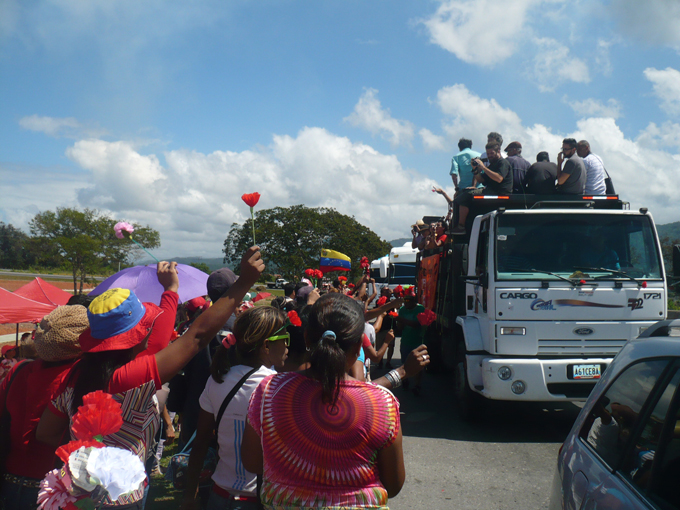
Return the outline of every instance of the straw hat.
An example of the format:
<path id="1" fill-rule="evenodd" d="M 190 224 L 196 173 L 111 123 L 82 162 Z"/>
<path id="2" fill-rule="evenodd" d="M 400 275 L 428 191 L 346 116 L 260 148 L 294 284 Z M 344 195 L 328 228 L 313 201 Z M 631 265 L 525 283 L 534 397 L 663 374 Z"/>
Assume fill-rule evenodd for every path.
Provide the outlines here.
<path id="1" fill-rule="evenodd" d="M 37 328 L 34 341 L 34 346 L 39 357 L 44 361 L 53 362 L 61 361 L 75 358 L 82 353 L 78 338 L 88 327 L 87 309 L 83 305 L 59 306 L 43 318 Z"/>

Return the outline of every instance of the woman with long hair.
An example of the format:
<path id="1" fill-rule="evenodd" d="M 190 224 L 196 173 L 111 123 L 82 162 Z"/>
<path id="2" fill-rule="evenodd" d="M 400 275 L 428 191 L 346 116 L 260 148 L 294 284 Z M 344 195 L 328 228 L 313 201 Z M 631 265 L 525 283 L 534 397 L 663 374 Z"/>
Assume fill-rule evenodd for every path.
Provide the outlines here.
<path id="1" fill-rule="evenodd" d="M 141 303 L 132 291 L 125 289 L 112 289 L 95 298 L 88 308 L 89 329 L 80 336 L 80 344 L 84 353 L 79 362 L 74 365 L 66 379 L 43 414 L 36 435 L 38 440 L 55 446 L 59 445 L 85 395 L 93 391 L 102 390 L 111 394 L 122 406 L 124 424 L 120 431 L 102 438 L 105 444 L 126 449 L 138 456 L 143 463 L 147 460 L 159 422 L 157 408 L 153 400 L 154 393 L 209 343 L 238 305 L 245 294 L 257 280 L 264 267 L 258 247 L 251 247 L 242 258 L 240 278 L 213 306 L 198 317 L 186 333 L 168 345 L 174 324 L 175 310 L 168 313 L 152 303 Z M 174 263 L 160 262 L 158 266 L 158 280 L 166 290 L 162 299 L 172 299 L 176 308 L 179 281 Z M 143 483 L 139 489 L 112 501 L 107 495 L 103 501 L 103 508 L 142 509 L 146 488 Z M 167 332 L 160 321 L 165 312 L 170 325 Z M 147 348 L 152 349 L 152 354 L 143 355 Z M 163 343 L 168 346 L 153 353 Z"/>
<path id="2" fill-rule="evenodd" d="M 351 298 L 339 293 L 324 295 L 311 307 L 305 341 L 310 349 L 310 367 L 303 372 L 277 374 L 264 379 L 251 398 L 242 446 L 242 463 L 248 471 L 263 475 L 261 498 L 264 508 L 322 508 L 331 507 L 385 509 L 389 497 L 397 496 L 403 485 L 405 476 L 398 402 L 389 391 L 379 386 L 358 381 L 350 376 L 350 371 L 359 356 L 364 328 L 364 313 L 361 305 Z"/>
<path id="3" fill-rule="evenodd" d="M 246 471 L 241 461 L 240 442 L 246 419 L 250 396 L 264 378 L 277 372 L 269 367 L 283 368 L 291 336 L 286 332 L 287 316 L 280 310 L 270 306 L 261 306 L 244 311 L 235 321 L 232 337 L 227 337 L 217 350 L 211 364 L 211 376 L 200 398 L 201 407 L 196 435 L 191 452 L 188 469 L 182 509 L 198 508 L 197 491 L 200 471 L 209 445 L 215 431 L 219 448 L 219 461 L 212 477 L 214 482 L 207 506 L 208 510 L 228 509 L 259 509 L 256 490 L 257 486 L 256 475 Z M 235 391 L 230 401 L 225 400 Z M 216 419 L 220 419 L 216 430 Z"/>

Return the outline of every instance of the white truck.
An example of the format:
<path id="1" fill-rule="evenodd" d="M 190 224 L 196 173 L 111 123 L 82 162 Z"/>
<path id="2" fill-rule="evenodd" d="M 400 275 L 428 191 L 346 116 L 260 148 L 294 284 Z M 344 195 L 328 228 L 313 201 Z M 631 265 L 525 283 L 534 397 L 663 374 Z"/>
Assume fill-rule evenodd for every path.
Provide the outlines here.
<path id="1" fill-rule="evenodd" d="M 471 214 L 473 218 L 465 236 L 455 236 L 441 248 L 423 252 L 419 258 L 418 300 L 437 314 L 437 322 L 427 330 L 430 351 L 439 351 L 445 365 L 453 369 L 455 391 L 462 417 L 471 418 L 483 399 L 526 401 L 559 401 L 584 400 L 612 359 L 626 342 L 667 315 L 667 285 L 660 245 L 652 216 L 646 209 L 632 211 L 615 196 L 595 197 L 554 197 L 511 196 L 480 198 Z"/>
<path id="2" fill-rule="evenodd" d="M 416 265 L 418 250 L 411 247 L 411 242 L 406 242 L 403 246 L 397 247 L 393 247 L 388 255 L 372 261 L 370 267 L 370 272 L 371 278 L 375 279 L 377 288 L 379 289 L 386 285 L 393 289 L 399 285 L 415 285 Z"/>

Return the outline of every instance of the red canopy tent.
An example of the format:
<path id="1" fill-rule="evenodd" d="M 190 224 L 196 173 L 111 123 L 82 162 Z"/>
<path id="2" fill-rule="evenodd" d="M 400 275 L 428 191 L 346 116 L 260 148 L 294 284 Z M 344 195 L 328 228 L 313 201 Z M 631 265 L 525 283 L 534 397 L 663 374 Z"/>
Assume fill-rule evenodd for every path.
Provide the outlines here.
<path id="1" fill-rule="evenodd" d="M 52 311 L 58 306 L 54 304 L 49 305 L 20 296 L 5 289 L 0 287 L 0 323 L 3 324 L 17 323 L 17 345 L 18 343 L 18 328 L 19 323 L 37 323 L 46 315 Z"/>
<path id="2" fill-rule="evenodd" d="M 13 294 L 41 303 L 49 305 L 66 305 L 72 295 L 36 276 L 34 280 L 18 289 Z"/>

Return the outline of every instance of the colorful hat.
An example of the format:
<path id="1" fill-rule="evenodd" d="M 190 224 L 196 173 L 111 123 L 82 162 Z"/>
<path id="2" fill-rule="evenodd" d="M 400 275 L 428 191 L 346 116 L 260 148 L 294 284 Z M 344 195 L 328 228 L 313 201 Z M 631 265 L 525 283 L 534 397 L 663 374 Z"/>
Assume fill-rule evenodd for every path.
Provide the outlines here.
<path id="1" fill-rule="evenodd" d="M 135 346 L 142 342 L 149 333 L 156 319 L 164 310 L 152 303 L 141 303 L 133 291 L 127 289 L 115 288 L 107 291 L 95 298 L 90 305 L 87 313 L 90 327 L 80 337 L 80 344 L 83 352 L 97 352 L 113 350 L 124 350 Z"/>
<path id="2" fill-rule="evenodd" d="M 76 358 L 81 354 L 81 348 L 79 342 L 79 336 L 89 327 L 87 308 L 81 305 L 65 305 L 57 308 L 43 318 L 37 328 L 34 343 L 37 354 L 43 360 L 49 362 L 56 362 Z"/>

